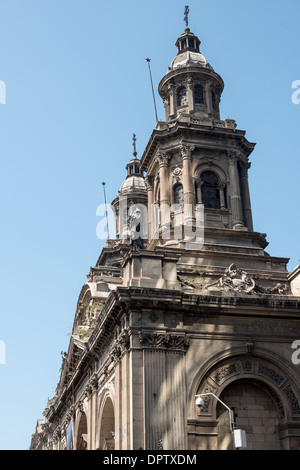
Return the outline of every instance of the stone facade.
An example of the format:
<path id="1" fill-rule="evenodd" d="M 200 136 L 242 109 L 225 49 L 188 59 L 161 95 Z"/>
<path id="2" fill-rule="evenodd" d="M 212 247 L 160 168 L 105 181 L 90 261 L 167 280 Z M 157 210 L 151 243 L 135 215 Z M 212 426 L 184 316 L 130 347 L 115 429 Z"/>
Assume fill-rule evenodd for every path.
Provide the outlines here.
<path id="1" fill-rule="evenodd" d="M 236 411 L 236 427 L 246 430 L 249 449 L 300 449 L 300 370 L 292 360 L 292 343 L 300 337 L 300 284 L 299 265 L 291 274 L 287 270 L 288 259 L 269 256 L 265 250 L 268 244 L 265 235 L 254 231 L 248 181 L 249 159 L 254 147 L 232 120 L 221 121 L 219 105 L 224 85 L 222 80 L 200 52 L 198 39 L 187 27 L 176 43 L 178 52 L 158 87 L 166 109 L 166 120 L 158 123 L 140 160 L 134 155 L 127 167 L 127 177 L 112 205 L 115 211 L 118 238 L 107 242 L 80 293 L 69 348 L 63 356 L 59 385 L 32 437 L 31 449 L 37 449 L 202 450 L 232 449 L 233 444 L 228 413 L 219 400 Z M 138 216 L 129 211 L 136 205 L 147 205 L 147 214 L 138 219 L 140 235 L 135 237 L 130 225 Z M 120 197 L 129 197 L 123 219 L 120 225 Z M 204 394 L 203 405 L 197 408 L 194 397 Z"/>

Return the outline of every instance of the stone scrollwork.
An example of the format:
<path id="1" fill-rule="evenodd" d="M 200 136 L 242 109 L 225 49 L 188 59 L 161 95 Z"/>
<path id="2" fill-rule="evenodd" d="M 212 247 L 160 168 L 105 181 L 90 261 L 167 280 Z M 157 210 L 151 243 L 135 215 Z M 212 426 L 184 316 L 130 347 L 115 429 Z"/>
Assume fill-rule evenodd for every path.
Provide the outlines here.
<path id="1" fill-rule="evenodd" d="M 192 154 L 195 149 L 195 146 L 190 144 L 182 143 L 180 147 L 180 152 L 183 159 L 186 158 L 191 158 Z"/>
<path id="2" fill-rule="evenodd" d="M 163 334 L 155 334 L 147 332 L 140 331 L 139 336 L 140 344 L 144 347 L 148 348 L 159 349 L 181 352 L 186 352 L 189 346 L 189 337 L 185 335 Z"/>
<path id="3" fill-rule="evenodd" d="M 156 161 L 160 166 L 167 166 L 170 159 L 170 155 L 163 151 L 162 151 L 157 154 Z"/>
<path id="4" fill-rule="evenodd" d="M 119 337 L 114 344 L 112 349 L 111 356 L 113 361 L 116 362 L 121 358 L 124 352 L 128 351 L 128 350 L 130 346 L 130 337 L 128 332 L 126 328 Z"/>

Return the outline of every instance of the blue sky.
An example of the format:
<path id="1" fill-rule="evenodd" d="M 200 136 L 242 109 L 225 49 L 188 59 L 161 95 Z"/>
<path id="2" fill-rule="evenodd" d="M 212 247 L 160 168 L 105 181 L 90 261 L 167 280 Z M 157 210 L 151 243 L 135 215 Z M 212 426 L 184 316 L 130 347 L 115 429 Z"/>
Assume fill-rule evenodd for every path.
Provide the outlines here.
<path id="1" fill-rule="evenodd" d="M 6 344 L 6 364 L 0 366 L 0 449 L 27 449 L 36 423 L 57 385 L 61 360 L 60 352 L 67 349 L 78 296 L 90 267 L 94 265 L 104 244 L 96 235 L 98 205 L 103 203 L 102 181 L 106 181 L 107 200 L 112 201 L 125 177 L 125 167 L 132 154 L 132 133 L 137 134 L 137 156 L 141 156 L 155 125 L 155 117 L 146 59 L 150 57 L 159 118 L 164 119 L 164 110 L 157 92 L 158 84 L 176 54 L 175 41 L 184 29 L 183 14 L 186 1 L 174 0 L 156 1 L 46 0 L 0 0 L 0 79 L 6 83 L 6 104 L 0 104 L 1 214 L 1 309 L 0 340 Z M 292 82 L 300 79 L 299 60 L 300 53 L 299 28 L 300 4 L 298 0 L 257 1 L 216 0 L 212 2 L 190 1 L 190 29 L 201 39 L 201 51 L 225 82 L 221 105 L 221 118 L 235 119 L 239 129 L 247 130 L 247 140 L 258 143 L 251 158 L 250 183 L 255 230 L 268 233 L 268 250 L 271 255 L 290 258 L 289 271 L 299 263 L 299 140 L 300 106 L 292 103 Z"/>

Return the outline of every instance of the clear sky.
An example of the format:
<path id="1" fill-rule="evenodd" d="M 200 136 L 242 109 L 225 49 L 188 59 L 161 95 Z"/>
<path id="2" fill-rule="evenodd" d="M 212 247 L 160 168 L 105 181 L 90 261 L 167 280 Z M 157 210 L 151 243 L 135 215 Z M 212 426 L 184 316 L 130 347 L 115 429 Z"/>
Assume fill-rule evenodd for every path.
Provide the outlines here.
<path id="1" fill-rule="evenodd" d="M 37 421 L 57 387 L 62 351 L 67 350 L 78 296 L 91 266 L 95 264 L 104 244 L 96 235 L 96 208 L 103 203 L 102 181 L 106 181 L 107 200 L 113 199 L 125 177 L 125 167 L 132 154 L 132 133 L 137 134 L 137 156 L 141 156 L 155 125 L 155 117 L 146 58 L 150 57 L 159 118 L 164 120 L 164 110 L 156 87 L 176 54 L 175 41 L 185 28 L 183 17 L 185 3 L 190 5 L 190 29 L 201 39 L 201 51 L 225 83 L 221 106 L 221 119 L 235 119 L 239 129 L 247 130 L 247 140 L 258 143 L 251 157 L 250 183 L 255 231 L 268 233 L 270 255 L 290 258 L 289 271 L 297 265 L 300 257 L 299 242 L 299 140 L 300 106 L 292 103 L 292 82 L 300 79 L 299 56 L 300 51 L 299 30 L 300 0 L 216 0 L 209 2 L 190 0 L 114 1 L 88 0 L 0 0 L 0 80 L 6 85 L 6 103 L 0 105 L 1 213 L 1 309 L 0 340 L 6 345 L 6 364 L 0 365 L 0 449 L 27 449 Z"/>

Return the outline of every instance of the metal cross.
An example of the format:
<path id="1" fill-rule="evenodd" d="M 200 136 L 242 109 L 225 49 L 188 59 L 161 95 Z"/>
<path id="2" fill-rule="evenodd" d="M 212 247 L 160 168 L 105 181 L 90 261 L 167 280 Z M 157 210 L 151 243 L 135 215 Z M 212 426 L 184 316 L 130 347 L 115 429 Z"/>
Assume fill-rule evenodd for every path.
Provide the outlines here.
<path id="1" fill-rule="evenodd" d="M 186 27 L 188 27 L 188 17 L 190 10 L 189 11 L 189 7 L 187 4 L 185 7 L 184 18 L 184 20 L 186 24 Z"/>
<path id="2" fill-rule="evenodd" d="M 133 142 L 134 154 L 135 156 L 137 152 L 136 151 L 136 134 L 133 134 Z"/>

